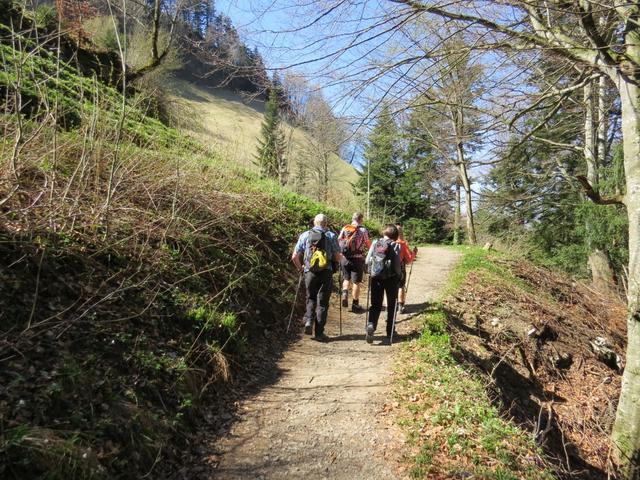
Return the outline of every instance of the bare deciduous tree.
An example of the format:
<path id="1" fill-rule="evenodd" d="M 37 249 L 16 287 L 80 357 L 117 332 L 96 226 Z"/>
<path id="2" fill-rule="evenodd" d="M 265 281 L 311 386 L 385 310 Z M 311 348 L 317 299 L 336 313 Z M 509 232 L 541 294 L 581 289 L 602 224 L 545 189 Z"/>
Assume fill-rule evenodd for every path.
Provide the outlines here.
<path id="1" fill-rule="evenodd" d="M 301 119 L 302 125 L 308 134 L 306 138 L 306 143 L 303 147 L 302 161 L 316 181 L 317 189 L 316 195 L 319 200 L 326 202 L 328 198 L 330 186 L 335 178 L 336 163 L 339 159 L 340 151 L 347 139 L 347 133 L 343 124 L 334 114 L 329 104 L 318 94 L 312 94 L 306 103 L 304 109 L 304 115 Z"/>

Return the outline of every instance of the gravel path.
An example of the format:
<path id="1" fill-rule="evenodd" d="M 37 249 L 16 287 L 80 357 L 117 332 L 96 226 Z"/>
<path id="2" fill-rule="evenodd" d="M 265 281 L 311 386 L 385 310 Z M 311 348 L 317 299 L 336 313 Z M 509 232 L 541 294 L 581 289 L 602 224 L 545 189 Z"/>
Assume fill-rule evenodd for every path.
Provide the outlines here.
<path id="1" fill-rule="evenodd" d="M 278 365 L 282 373 L 276 383 L 265 388 L 258 394 L 243 401 L 239 408 L 240 419 L 219 444 L 220 460 L 214 479 L 353 479 L 384 480 L 404 478 L 401 468 L 402 434 L 385 412 L 385 406 L 393 402 L 390 393 L 393 358 L 403 341 L 415 333 L 415 322 L 411 321 L 437 294 L 445 282 L 459 255 L 445 248 L 429 247 L 421 249 L 413 269 L 407 302 L 407 314 L 398 316 L 399 341 L 391 347 L 380 345 L 383 336 L 377 336 L 371 346 L 364 341 L 364 316 L 343 312 L 343 333 L 339 333 L 338 295 L 333 296 L 326 332 L 332 340 L 324 345 L 304 336 L 288 350 Z M 384 335 L 384 311 L 381 318 L 377 334 Z"/>

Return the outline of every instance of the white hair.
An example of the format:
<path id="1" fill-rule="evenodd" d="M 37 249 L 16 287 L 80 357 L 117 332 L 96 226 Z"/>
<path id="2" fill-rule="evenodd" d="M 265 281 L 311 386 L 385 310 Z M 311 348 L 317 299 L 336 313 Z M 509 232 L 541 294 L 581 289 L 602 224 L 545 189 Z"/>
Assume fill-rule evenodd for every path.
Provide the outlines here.
<path id="1" fill-rule="evenodd" d="M 319 226 L 326 227 L 328 223 L 328 218 L 325 214 L 321 213 L 320 213 L 315 216 L 314 220 L 314 224 L 315 226 Z"/>

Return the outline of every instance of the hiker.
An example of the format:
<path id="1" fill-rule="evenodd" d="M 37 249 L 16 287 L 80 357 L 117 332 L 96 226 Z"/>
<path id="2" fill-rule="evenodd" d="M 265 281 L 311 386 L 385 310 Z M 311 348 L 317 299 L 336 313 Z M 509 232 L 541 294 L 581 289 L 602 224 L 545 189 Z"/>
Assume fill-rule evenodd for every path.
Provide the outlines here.
<path id="1" fill-rule="evenodd" d="M 371 306 L 366 327 L 366 343 L 372 343 L 374 334 L 382 308 L 383 299 L 386 293 L 387 313 L 386 336 L 384 343 L 389 344 L 393 330 L 399 283 L 401 277 L 400 246 L 397 242 L 398 236 L 398 228 L 393 224 L 387 224 L 383 229 L 381 238 L 372 243 L 366 258 L 366 263 L 370 276 L 370 284 Z"/>
<path id="2" fill-rule="evenodd" d="M 363 280 L 364 270 L 364 261 L 365 253 L 369 248 L 371 243 L 367 229 L 362 225 L 363 217 L 363 213 L 355 212 L 352 217 L 352 223 L 344 226 L 339 234 L 338 241 L 343 256 L 342 267 L 342 273 L 343 279 L 341 299 L 342 307 L 348 308 L 348 302 L 349 288 L 352 283 L 352 307 L 351 311 L 355 313 L 363 313 L 364 309 L 359 304 L 360 287 Z"/>
<path id="3" fill-rule="evenodd" d="M 400 252 L 401 270 L 402 272 L 399 284 L 398 299 L 398 311 L 403 314 L 405 310 L 407 271 L 406 265 L 413 262 L 417 255 L 418 250 L 416 246 L 411 252 L 408 243 L 405 239 L 402 226 L 400 224 L 396 224 L 398 231 L 398 238 L 397 242 L 400 246 Z"/>
<path id="4" fill-rule="evenodd" d="M 305 322 L 304 333 L 310 336 L 315 329 L 315 339 L 322 342 L 328 342 L 328 337 L 323 333 L 327 318 L 329 301 L 332 288 L 332 275 L 333 271 L 332 262 L 340 262 L 342 258 L 339 249 L 336 235 L 327 229 L 328 221 L 327 216 L 323 214 L 315 215 L 313 228 L 302 233 L 299 237 L 292 255 L 292 260 L 299 272 L 304 273 L 304 277 L 306 289 L 306 312 L 304 318 Z"/>

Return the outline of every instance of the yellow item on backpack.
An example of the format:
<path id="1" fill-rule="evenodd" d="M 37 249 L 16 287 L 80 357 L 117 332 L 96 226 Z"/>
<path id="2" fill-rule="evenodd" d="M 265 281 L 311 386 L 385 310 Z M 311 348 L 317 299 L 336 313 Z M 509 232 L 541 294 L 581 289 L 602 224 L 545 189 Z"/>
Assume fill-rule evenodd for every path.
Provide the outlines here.
<path id="1" fill-rule="evenodd" d="M 309 261 L 310 269 L 312 271 L 318 271 L 326 269 L 328 266 L 328 261 L 326 251 L 318 249 L 313 252 L 313 253 Z"/>

